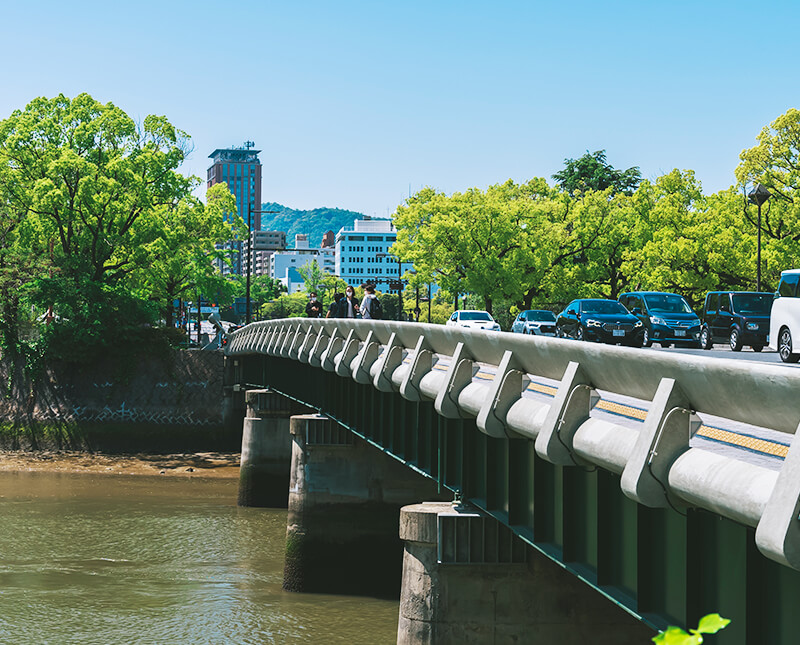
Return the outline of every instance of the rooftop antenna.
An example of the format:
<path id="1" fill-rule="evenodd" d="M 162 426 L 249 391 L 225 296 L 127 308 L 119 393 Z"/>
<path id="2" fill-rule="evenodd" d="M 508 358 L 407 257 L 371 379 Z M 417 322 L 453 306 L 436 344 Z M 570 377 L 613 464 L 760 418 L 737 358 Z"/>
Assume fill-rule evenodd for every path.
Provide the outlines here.
<path id="1" fill-rule="evenodd" d="M 254 147 L 255 145 L 255 143 L 251 141 L 247 140 L 249 141 L 245 141 L 244 146 L 247 150 Z"/>

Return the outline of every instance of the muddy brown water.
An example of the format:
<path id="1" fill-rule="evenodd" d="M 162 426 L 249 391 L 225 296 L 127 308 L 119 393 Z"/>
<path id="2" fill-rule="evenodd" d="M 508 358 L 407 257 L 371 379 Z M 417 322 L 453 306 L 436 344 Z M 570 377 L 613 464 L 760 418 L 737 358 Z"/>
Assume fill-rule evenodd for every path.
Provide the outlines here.
<path id="1" fill-rule="evenodd" d="M 212 478 L 36 471 L 0 471 L 0 644 L 198 644 L 329 643 L 382 645 L 396 642 L 398 602 L 349 596 L 293 594 L 281 590 L 287 513 L 281 510 L 237 508 L 237 478 Z"/>

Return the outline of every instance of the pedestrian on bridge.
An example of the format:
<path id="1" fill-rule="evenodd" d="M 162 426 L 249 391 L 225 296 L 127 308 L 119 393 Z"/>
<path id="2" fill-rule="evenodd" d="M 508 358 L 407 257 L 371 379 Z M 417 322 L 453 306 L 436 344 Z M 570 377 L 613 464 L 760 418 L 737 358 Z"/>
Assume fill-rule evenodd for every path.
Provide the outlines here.
<path id="1" fill-rule="evenodd" d="M 317 299 L 316 292 L 310 292 L 309 297 L 309 301 L 306 306 L 306 315 L 311 318 L 321 318 L 323 308 L 321 303 Z"/>
<path id="2" fill-rule="evenodd" d="M 347 318 L 356 318 L 360 317 L 358 302 L 355 297 L 355 291 L 353 285 L 348 285 L 345 292 L 344 317 Z"/>
<path id="3" fill-rule="evenodd" d="M 364 286 L 365 294 L 360 307 L 360 310 L 364 319 L 382 319 L 382 306 L 375 292 L 375 285 L 371 284 L 368 284 Z"/>
<path id="4" fill-rule="evenodd" d="M 340 292 L 333 293 L 333 302 L 329 305 L 329 309 L 326 315 L 326 318 L 342 318 L 346 317 L 345 304 L 345 295 Z"/>

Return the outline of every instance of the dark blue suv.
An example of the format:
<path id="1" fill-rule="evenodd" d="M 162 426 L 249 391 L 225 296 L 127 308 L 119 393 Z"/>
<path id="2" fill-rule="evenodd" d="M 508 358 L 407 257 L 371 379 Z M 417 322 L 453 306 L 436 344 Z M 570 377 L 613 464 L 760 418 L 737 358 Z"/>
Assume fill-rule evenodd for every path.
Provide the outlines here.
<path id="1" fill-rule="evenodd" d="M 664 292 L 631 292 L 620 296 L 619 301 L 644 324 L 642 346 L 649 347 L 656 341 L 663 347 L 668 347 L 674 344 L 700 348 L 701 322 L 682 295 Z"/>

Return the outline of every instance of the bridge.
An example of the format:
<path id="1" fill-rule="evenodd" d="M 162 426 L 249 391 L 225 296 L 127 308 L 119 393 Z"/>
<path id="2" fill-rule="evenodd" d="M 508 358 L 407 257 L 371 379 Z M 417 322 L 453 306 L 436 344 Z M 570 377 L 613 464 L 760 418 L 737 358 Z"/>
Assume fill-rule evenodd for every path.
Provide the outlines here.
<path id="1" fill-rule="evenodd" d="M 394 575 L 375 558 L 375 549 L 392 549 L 386 530 L 398 531 L 396 516 L 373 502 L 401 505 L 399 535 L 403 540 L 400 642 L 530 642 L 532 634 L 561 643 L 641 643 L 668 623 L 691 627 L 706 613 L 718 612 L 733 621 L 714 641 L 729 644 L 795 644 L 800 630 L 800 522 L 800 446 L 791 442 L 800 421 L 800 371 L 772 365 L 441 326 L 383 321 L 289 319 L 254 323 L 233 333 L 226 348 L 229 391 L 248 391 L 240 496 L 277 489 L 278 503 L 289 504 L 286 587 L 310 591 L 326 557 L 352 562 L 366 557 L 366 569 L 377 577 Z M 348 569 L 337 578 L 344 593 L 371 582 Z M 256 436 L 258 427 L 278 432 L 272 443 Z M 327 547 L 314 541 L 319 535 L 338 535 Z M 341 514 L 329 510 L 344 499 L 351 504 Z M 365 509 L 355 509 L 351 502 L 362 494 Z M 344 535 L 368 527 L 351 541 Z"/>

